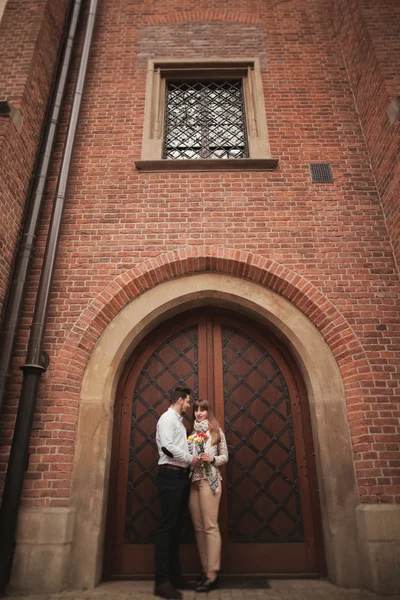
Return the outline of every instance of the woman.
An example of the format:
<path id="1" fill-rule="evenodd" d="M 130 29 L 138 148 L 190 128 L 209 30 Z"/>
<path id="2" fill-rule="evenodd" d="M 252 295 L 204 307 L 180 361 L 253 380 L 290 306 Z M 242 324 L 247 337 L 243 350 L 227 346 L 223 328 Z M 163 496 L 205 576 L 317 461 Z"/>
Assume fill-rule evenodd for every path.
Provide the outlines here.
<path id="1" fill-rule="evenodd" d="M 193 432 L 188 439 L 190 454 L 199 455 L 202 462 L 192 473 L 189 506 L 195 531 L 197 544 L 203 571 L 196 587 L 196 592 L 207 592 L 218 587 L 218 572 L 220 568 L 221 540 L 218 523 L 218 512 L 221 493 L 221 482 L 220 467 L 228 462 L 228 455 L 226 439 L 219 425 L 207 400 L 196 400 L 193 409 Z"/>

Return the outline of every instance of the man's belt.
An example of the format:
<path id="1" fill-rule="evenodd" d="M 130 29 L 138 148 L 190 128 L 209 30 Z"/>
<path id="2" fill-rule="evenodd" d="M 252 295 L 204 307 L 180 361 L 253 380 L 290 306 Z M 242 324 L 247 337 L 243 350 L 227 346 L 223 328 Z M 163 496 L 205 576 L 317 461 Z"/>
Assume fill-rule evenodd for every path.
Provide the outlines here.
<path id="1" fill-rule="evenodd" d="M 188 468 L 186 467 L 182 467 L 170 464 L 163 464 L 158 466 L 160 467 L 158 468 L 163 468 L 180 471 L 183 472 L 187 472 L 188 470 Z"/>

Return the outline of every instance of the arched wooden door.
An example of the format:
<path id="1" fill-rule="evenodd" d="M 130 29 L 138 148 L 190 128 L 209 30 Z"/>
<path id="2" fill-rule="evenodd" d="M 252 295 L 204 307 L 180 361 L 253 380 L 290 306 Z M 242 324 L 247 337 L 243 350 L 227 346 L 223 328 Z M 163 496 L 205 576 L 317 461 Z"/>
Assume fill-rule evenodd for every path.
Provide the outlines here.
<path id="1" fill-rule="evenodd" d="M 105 562 L 105 576 L 152 575 L 154 567 L 154 536 L 158 510 L 155 476 L 158 456 L 155 443 L 156 421 L 169 406 L 168 397 L 171 390 L 183 384 L 193 390 L 193 397 L 206 398 L 213 404 L 216 415 L 226 432 L 230 459 L 223 472 L 223 494 L 220 507 L 220 523 L 223 542 L 222 571 L 228 573 L 280 573 L 315 574 L 323 571 L 323 562 L 319 505 L 308 404 L 303 384 L 291 357 L 268 332 L 239 315 L 209 310 L 188 313 L 158 328 L 137 349 L 126 367 L 120 383 L 115 412 Z M 189 524 L 182 545 L 182 559 L 185 573 L 199 572 L 199 567 L 193 533 Z M 190 421 L 188 417 L 185 422 L 190 431 Z"/>

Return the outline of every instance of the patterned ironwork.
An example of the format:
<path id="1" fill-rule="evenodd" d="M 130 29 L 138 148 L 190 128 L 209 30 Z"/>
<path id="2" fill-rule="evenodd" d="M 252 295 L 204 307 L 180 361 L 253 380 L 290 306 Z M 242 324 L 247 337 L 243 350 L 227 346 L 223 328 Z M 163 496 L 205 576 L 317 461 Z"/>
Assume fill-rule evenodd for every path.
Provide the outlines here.
<path id="1" fill-rule="evenodd" d="M 228 498 L 229 542 L 300 542 L 304 540 L 290 402 L 287 386 L 279 367 L 269 353 L 257 342 L 231 328 L 223 327 L 224 392 L 225 396 L 225 424 L 230 456 L 228 467 Z"/>
<path id="2" fill-rule="evenodd" d="M 125 524 L 125 542 L 139 544 L 153 543 L 158 514 L 157 489 L 155 485 L 155 478 L 158 459 L 158 453 L 155 440 L 157 419 L 169 406 L 168 398 L 171 391 L 178 386 L 188 386 L 197 398 L 198 380 L 198 342 L 197 327 L 191 327 L 170 338 L 157 349 L 148 360 L 140 374 L 134 393 L 132 413 L 128 475 L 128 491 Z M 188 538 L 193 539 L 190 531 L 184 536 L 186 542 Z M 190 417 L 185 415 L 187 425 L 190 426 Z"/>
<path id="3" fill-rule="evenodd" d="M 240 158 L 248 157 L 248 152 L 242 80 L 227 80 L 229 81 L 167 82 L 165 121 L 164 158 L 169 159 L 203 159 L 208 158 L 217 159 Z"/>

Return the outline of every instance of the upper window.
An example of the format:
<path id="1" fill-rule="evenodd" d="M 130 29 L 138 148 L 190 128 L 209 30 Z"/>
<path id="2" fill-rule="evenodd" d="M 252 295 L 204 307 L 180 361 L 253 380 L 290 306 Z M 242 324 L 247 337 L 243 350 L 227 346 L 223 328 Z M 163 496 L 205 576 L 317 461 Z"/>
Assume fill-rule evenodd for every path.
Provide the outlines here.
<path id="1" fill-rule="evenodd" d="M 265 108 L 258 59 L 244 60 L 208 60 L 192 62 L 173 60 L 150 60 L 147 81 L 144 130 L 142 152 L 142 160 L 136 161 L 136 167 L 141 170 L 226 170 L 249 169 L 261 170 L 274 168 L 278 161 L 271 157 L 265 114 Z"/>
<path id="2" fill-rule="evenodd" d="M 245 116 L 242 80 L 186 82 L 167 82 L 163 159 L 223 159 L 248 157 L 248 149 Z"/>

